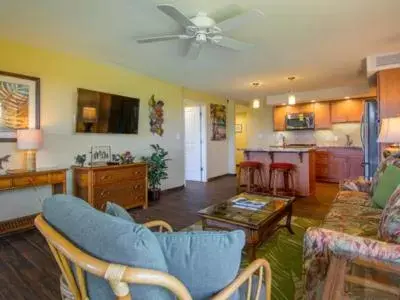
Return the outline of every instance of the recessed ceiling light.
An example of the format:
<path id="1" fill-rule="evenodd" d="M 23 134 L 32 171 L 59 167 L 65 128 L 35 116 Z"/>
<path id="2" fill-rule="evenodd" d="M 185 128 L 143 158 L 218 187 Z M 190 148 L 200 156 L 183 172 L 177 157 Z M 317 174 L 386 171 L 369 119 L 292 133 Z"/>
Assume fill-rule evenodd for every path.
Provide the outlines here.
<path id="1" fill-rule="evenodd" d="M 251 82 L 250 86 L 251 85 L 253 87 L 259 87 L 263 84 L 259 81 L 254 81 L 256 82 Z"/>
<path id="2" fill-rule="evenodd" d="M 352 97 L 348 96 L 345 96 L 344 99 L 350 99 Z"/>

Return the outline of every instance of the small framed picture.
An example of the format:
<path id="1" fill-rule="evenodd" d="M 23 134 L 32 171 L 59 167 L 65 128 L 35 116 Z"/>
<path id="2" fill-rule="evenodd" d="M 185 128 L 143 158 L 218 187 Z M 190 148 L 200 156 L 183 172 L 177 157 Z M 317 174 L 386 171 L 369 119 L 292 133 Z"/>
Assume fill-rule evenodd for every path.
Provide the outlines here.
<path id="1" fill-rule="evenodd" d="M 242 130 L 242 124 L 235 124 L 235 133 L 242 133 L 243 128 Z"/>
<path id="2" fill-rule="evenodd" d="M 111 146 L 93 146 L 91 147 L 90 158 L 91 158 L 90 163 L 91 166 L 107 165 L 107 163 L 111 161 Z"/>

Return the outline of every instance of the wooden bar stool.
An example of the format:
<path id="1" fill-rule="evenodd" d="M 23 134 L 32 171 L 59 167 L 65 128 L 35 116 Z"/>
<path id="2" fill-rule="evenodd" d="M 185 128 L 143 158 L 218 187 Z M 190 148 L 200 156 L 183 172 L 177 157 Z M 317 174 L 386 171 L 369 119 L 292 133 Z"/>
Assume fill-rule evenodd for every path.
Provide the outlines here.
<path id="1" fill-rule="evenodd" d="M 282 194 L 290 194 L 294 196 L 296 191 L 294 177 L 295 172 L 296 168 L 296 165 L 289 163 L 271 163 L 269 171 L 269 190 L 272 189 L 273 195 L 278 195 L 278 187 L 279 181 L 278 183 L 279 174 L 283 174 L 283 189 Z M 290 180 L 290 186 L 289 183 L 289 178 Z"/>
<path id="2" fill-rule="evenodd" d="M 262 192 L 265 188 L 263 172 L 264 174 L 264 166 L 261 162 L 255 161 L 245 161 L 240 163 L 237 176 L 237 192 L 239 193 L 244 191 L 247 192 Z M 242 181 L 242 176 L 244 180 Z"/>

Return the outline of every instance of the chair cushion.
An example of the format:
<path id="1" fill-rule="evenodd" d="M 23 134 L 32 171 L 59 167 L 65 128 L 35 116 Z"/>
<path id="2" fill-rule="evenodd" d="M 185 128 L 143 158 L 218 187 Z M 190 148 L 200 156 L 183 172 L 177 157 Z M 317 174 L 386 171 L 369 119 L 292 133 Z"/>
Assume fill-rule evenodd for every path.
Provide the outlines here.
<path id="1" fill-rule="evenodd" d="M 341 203 L 355 205 L 366 206 L 371 207 L 372 205 L 371 199 L 369 194 L 364 192 L 355 191 L 343 190 L 344 191 L 339 191 L 334 200 L 334 203 Z"/>
<path id="2" fill-rule="evenodd" d="M 378 236 L 381 239 L 387 242 L 392 242 L 400 244 L 400 184 L 391 196 L 386 205 L 381 217 L 379 225 Z"/>
<path id="3" fill-rule="evenodd" d="M 164 253 L 168 268 L 170 274 L 181 280 L 188 289 L 194 299 L 208 299 L 227 285 L 236 278 L 241 262 L 241 253 L 245 243 L 245 236 L 244 232 L 239 230 L 228 232 L 219 232 L 215 231 L 209 232 L 187 232 L 165 233 L 155 233 L 158 240 Z"/>
<path id="4" fill-rule="evenodd" d="M 131 215 L 122 207 L 116 204 L 111 202 L 107 202 L 106 204 L 106 208 L 105 212 L 110 215 L 117 217 L 119 217 L 125 220 L 135 223 L 135 222 Z"/>
<path id="5" fill-rule="evenodd" d="M 393 165 L 388 165 L 386 169 L 379 179 L 372 197 L 372 200 L 375 206 L 383 209 L 385 206 L 387 201 L 396 188 L 400 182 L 400 168 Z"/>
<path id="6" fill-rule="evenodd" d="M 76 245 L 89 254 L 106 261 L 129 266 L 145 268 L 168 272 L 167 265 L 160 246 L 154 234 L 145 227 L 104 213 L 93 208 L 86 202 L 78 198 L 66 195 L 56 195 L 45 200 L 43 206 L 43 215 L 47 221 Z M 90 299 L 116 299 L 108 283 L 103 279 L 87 273 L 87 286 Z M 171 293 L 160 287 L 137 285 L 130 285 L 130 290 L 135 299 L 172 299 Z"/>

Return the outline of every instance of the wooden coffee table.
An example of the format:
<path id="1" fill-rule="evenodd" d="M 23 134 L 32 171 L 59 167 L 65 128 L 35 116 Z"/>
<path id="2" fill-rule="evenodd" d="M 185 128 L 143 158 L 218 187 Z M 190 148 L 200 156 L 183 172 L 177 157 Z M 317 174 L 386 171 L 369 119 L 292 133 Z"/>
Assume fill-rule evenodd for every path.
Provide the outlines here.
<path id="1" fill-rule="evenodd" d="M 233 230 L 240 229 L 244 231 L 246 235 L 246 243 L 247 253 L 250 260 L 255 260 L 256 248 L 277 230 L 285 226 L 291 234 L 294 234 L 291 227 L 292 206 L 295 199 L 294 197 L 275 196 L 266 194 L 256 194 L 242 193 L 230 199 L 218 204 L 206 208 L 197 212 L 201 216 L 202 222 L 203 230 Z M 265 203 L 265 206 L 257 210 L 252 210 L 236 207 L 234 199 L 243 198 L 254 201 Z M 287 218 L 284 226 L 278 223 L 285 217 Z"/>

